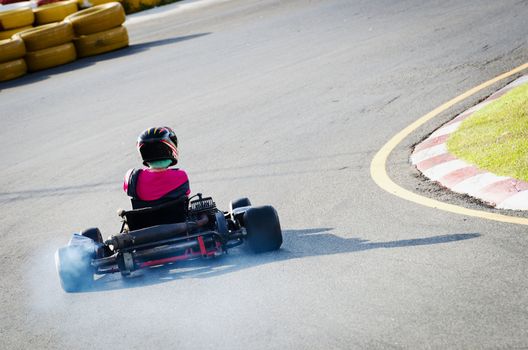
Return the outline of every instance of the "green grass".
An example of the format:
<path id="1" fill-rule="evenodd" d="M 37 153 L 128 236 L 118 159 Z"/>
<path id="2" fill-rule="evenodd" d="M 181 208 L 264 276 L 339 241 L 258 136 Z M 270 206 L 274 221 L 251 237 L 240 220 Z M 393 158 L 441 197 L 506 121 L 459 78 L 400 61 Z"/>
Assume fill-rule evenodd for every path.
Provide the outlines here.
<path id="1" fill-rule="evenodd" d="M 447 144 L 448 150 L 459 158 L 480 168 L 502 176 L 508 176 L 521 180 L 528 181 L 528 84 L 523 84 L 483 108 L 462 122 L 458 130 L 449 137 Z"/>

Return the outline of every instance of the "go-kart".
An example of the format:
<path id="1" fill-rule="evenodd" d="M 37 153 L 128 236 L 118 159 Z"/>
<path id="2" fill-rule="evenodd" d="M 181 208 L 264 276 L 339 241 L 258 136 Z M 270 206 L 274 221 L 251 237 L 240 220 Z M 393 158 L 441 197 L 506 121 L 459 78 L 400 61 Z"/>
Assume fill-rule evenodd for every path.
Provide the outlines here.
<path id="1" fill-rule="evenodd" d="M 279 249 L 282 243 L 282 234 L 278 214 L 272 206 L 252 206 L 248 198 L 241 198 L 231 202 L 227 212 L 220 211 L 211 197 L 202 197 L 202 193 L 189 198 L 185 196 L 159 205 L 126 211 L 121 209 L 118 213 L 122 220 L 122 226 L 119 234 L 111 236 L 104 241 L 98 228 L 91 228 L 73 235 L 67 246 L 58 249 L 55 255 L 56 266 L 62 288 L 67 292 L 83 291 L 90 288 L 94 281 L 94 275 L 102 275 L 120 272 L 124 276 L 130 275 L 133 271 L 190 259 L 215 257 L 226 253 L 229 249 L 245 243 L 253 253 L 261 253 Z"/>

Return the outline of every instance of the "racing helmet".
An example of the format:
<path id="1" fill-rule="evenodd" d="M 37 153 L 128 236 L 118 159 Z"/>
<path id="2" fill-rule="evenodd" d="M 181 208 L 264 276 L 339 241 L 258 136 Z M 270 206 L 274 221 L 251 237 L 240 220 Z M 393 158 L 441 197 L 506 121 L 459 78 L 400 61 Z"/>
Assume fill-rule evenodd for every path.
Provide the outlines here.
<path id="1" fill-rule="evenodd" d="M 172 161 L 170 166 L 177 164 L 178 160 L 178 141 L 176 135 L 172 129 L 168 127 L 154 127 L 145 130 L 138 136 L 137 143 L 137 148 L 143 160 L 143 164 L 147 167 L 149 162 L 168 159 Z"/>

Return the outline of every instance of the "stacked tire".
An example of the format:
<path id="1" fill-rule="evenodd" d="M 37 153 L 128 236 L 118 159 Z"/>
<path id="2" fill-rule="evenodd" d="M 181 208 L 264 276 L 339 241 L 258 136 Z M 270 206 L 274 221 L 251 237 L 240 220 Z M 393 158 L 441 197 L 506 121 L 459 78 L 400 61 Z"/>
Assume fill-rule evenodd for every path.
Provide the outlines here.
<path id="1" fill-rule="evenodd" d="M 78 11 L 78 2 L 75 0 L 68 0 L 64 1 L 61 1 L 45 4 L 34 9 L 35 23 L 38 27 L 42 25 L 61 21 L 68 16 Z"/>
<path id="2" fill-rule="evenodd" d="M 5 81 L 17 78 L 27 73 L 27 66 L 25 61 L 23 58 L 26 52 L 24 42 L 19 38 L 14 39 L 0 40 L 0 81 Z"/>
<path id="3" fill-rule="evenodd" d="M 22 31 L 26 30 L 32 27 L 34 20 L 34 16 L 33 12 L 31 8 L 24 7 L 0 12 L 0 40 L 9 39 L 15 34 Z"/>
<path id="4" fill-rule="evenodd" d="M 65 22 L 70 23 L 73 27 L 75 37 L 73 41 L 79 57 L 86 57 L 100 54 L 116 50 L 128 46 L 129 42 L 127 29 L 122 25 L 125 21 L 125 13 L 121 4 L 117 2 L 111 2 L 106 4 L 95 6 L 78 12 L 66 17 Z"/>
<path id="5" fill-rule="evenodd" d="M 37 71 L 65 64 L 74 61 L 77 57 L 75 48 L 72 42 L 74 36 L 73 29 L 70 23 L 64 22 L 54 23 L 41 26 L 21 32 L 12 37 L 15 39 L 19 38 L 24 41 L 26 48 L 26 53 L 25 58 L 29 71 Z"/>

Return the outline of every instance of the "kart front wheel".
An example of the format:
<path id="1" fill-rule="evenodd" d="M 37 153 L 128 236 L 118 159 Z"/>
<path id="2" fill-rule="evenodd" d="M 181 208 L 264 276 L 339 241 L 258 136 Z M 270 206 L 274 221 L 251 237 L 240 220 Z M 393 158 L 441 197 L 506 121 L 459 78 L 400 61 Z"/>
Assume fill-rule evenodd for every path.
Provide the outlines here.
<path id="1" fill-rule="evenodd" d="M 231 201 L 229 207 L 231 213 L 234 209 L 242 207 L 251 206 L 251 202 L 250 201 L 247 197 L 242 197 L 244 198 L 241 198 Z"/>
<path id="2" fill-rule="evenodd" d="M 94 270 L 91 265 L 91 257 L 83 247 L 73 246 L 68 246 L 57 249 L 55 256 L 56 268 L 62 288 L 67 292 L 78 292 L 90 288 L 94 280 L 93 280 Z"/>
<path id="3" fill-rule="evenodd" d="M 262 253 L 279 249 L 283 241 L 281 229 L 278 215 L 275 209 L 271 206 L 263 206 L 259 207 L 253 207 L 247 210 L 244 215 L 244 222 L 247 233 L 247 243 L 252 252 L 257 253 Z"/>

